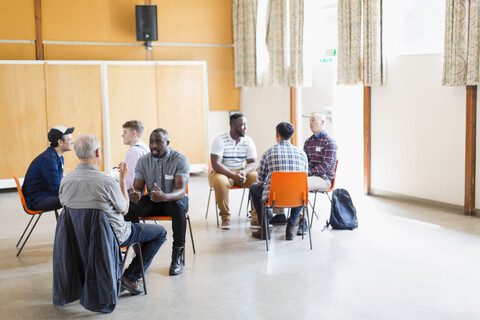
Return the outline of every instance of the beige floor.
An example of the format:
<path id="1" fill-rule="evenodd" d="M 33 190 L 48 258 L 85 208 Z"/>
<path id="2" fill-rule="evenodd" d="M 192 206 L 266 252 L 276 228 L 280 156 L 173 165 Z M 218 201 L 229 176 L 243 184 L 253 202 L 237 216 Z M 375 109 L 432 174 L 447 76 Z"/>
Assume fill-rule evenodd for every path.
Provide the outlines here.
<path id="1" fill-rule="evenodd" d="M 0 192 L 2 223 L 0 227 L 0 291 L 3 297 L 0 301 L 0 319 L 55 319 L 100 317 L 106 319 L 261 319 L 480 319 L 480 258 L 480 219 L 417 205 L 358 195 L 353 197 L 358 212 L 360 227 L 354 231 L 321 231 L 322 223 L 328 216 L 328 200 L 324 199 L 319 204 L 320 218 L 313 227 L 313 251 L 309 250 L 307 239 L 302 241 L 300 237 L 290 242 L 284 241 L 284 227 L 275 227 L 270 253 L 265 252 L 265 243 L 250 237 L 249 221 L 244 214 L 234 217 L 232 230 L 228 231 L 217 229 L 212 205 L 208 219 L 204 219 L 208 190 L 206 176 L 192 177 L 190 184 L 191 212 L 197 254 L 193 255 L 188 237 L 185 273 L 179 276 L 169 278 L 168 271 L 171 249 L 171 227 L 167 222 L 166 227 L 170 234 L 168 241 L 161 249 L 147 273 L 148 295 L 132 296 L 123 293 L 115 311 L 107 315 L 95 314 L 84 309 L 76 302 L 60 308 L 51 304 L 52 259 L 51 255 L 55 221 L 52 214 L 42 218 L 20 257 L 16 257 L 15 245 L 29 218 L 20 208 L 17 192 Z M 242 191 L 232 191 L 231 208 L 237 213 Z"/>

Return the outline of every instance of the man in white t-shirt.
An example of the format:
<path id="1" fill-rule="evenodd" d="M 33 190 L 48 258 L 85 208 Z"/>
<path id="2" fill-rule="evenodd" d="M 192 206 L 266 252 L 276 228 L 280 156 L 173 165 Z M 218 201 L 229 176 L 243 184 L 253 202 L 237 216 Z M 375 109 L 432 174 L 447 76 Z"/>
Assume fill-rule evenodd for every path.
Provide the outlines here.
<path id="1" fill-rule="evenodd" d="M 257 165 L 257 154 L 255 145 L 252 139 L 246 135 L 247 125 L 247 119 L 240 113 L 236 113 L 230 116 L 230 124 L 231 130 L 217 137 L 213 142 L 211 150 L 211 158 L 212 170 L 209 176 L 209 184 L 215 191 L 216 202 L 219 208 L 222 220 L 221 229 L 231 229 L 229 202 L 229 189 L 235 185 L 244 188 L 249 188 L 256 180 L 257 174 L 255 170 Z M 252 223 L 258 221 L 255 209 L 252 210 Z"/>
<path id="2" fill-rule="evenodd" d="M 130 189 L 133 184 L 134 179 L 135 175 L 135 167 L 137 162 L 139 158 L 149 152 L 149 149 L 145 143 L 141 141 L 141 137 L 144 130 L 144 127 L 141 121 L 135 120 L 131 120 L 123 123 L 123 132 L 122 136 L 124 144 L 130 146 L 130 148 L 127 152 L 126 156 L 125 161 L 129 170 L 126 179 L 127 188 Z"/>

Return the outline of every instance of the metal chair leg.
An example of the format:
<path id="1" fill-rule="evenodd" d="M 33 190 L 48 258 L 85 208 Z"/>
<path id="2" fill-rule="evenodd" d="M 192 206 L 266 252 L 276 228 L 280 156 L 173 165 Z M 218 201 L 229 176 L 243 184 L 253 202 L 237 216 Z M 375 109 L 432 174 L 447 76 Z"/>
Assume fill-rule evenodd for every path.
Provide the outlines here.
<path id="1" fill-rule="evenodd" d="M 37 218 L 33 226 L 30 230 L 30 231 L 27 236 L 21 247 L 17 253 L 16 257 L 17 256 L 18 257 L 22 250 L 29 238 L 31 234 L 38 222 L 42 214 L 43 213 L 39 213 Z"/>
<path id="2" fill-rule="evenodd" d="M 32 215 L 31 220 L 30 218 L 29 222 L 26 227 L 24 231 L 21 236 L 16 245 L 17 248 L 22 239 L 29 227 L 32 221 L 35 217 L 35 215 Z"/>
<path id="3" fill-rule="evenodd" d="M 196 252 L 194 242 L 192 229 L 191 224 L 190 217 L 187 215 L 188 226 L 189 228 L 191 239 L 193 251 L 194 254 L 196 254 Z"/>
<path id="4" fill-rule="evenodd" d="M 243 188 L 242 198 L 241 201 L 239 210 L 238 215 L 239 216 L 240 216 L 243 203 L 245 192 L 246 188 Z M 248 207 L 248 204 L 247 205 Z"/>
<path id="5" fill-rule="evenodd" d="M 207 205 L 205 219 L 207 219 L 208 215 L 209 206 L 211 195 L 213 189 L 211 188 L 210 187 L 209 195 L 207 203 Z"/>
<path id="6" fill-rule="evenodd" d="M 264 223 L 262 227 L 261 225 L 261 235 L 265 237 L 266 243 L 266 250 L 269 251 L 268 240 L 268 224 L 266 214 L 266 207 L 265 205 L 263 209 Z"/>
<path id="7" fill-rule="evenodd" d="M 309 236 L 310 245 L 310 249 L 313 250 L 312 245 L 311 228 L 312 227 L 308 228 Z M 306 210 L 306 214 L 307 222 L 309 217 L 308 207 L 309 206 L 304 206 L 304 210 Z M 312 216 L 312 221 L 313 219 L 313 214 Z M 304 232 L 306 231 L 304 230 L 303 230 Z"/>

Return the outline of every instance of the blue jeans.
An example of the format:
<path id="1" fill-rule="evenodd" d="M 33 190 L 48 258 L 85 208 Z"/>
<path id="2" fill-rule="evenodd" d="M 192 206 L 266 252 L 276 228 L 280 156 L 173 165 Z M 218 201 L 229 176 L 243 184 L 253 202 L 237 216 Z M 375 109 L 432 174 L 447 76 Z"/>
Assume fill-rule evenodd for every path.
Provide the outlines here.
<path id="1" fill-rule="evenodd" d="M 264 222 L 263 213 L 264 203 L 262 200 L 262 196 L 264 189 L 264 185 L 260 186 L 256 182 L 250 186 L 250 195 L 253 204 L 257 212 L 259 222 L 262 227 Z M 289 226 L 295 226 L 297 220 L 301 211 L 302 207 L 297 207 L 295 208 L 291 208 L 289 217 L 287 221 Z M 267 224 L 273 216 L 273 212 L 272 208 L 266 208 L 267 218 Z"/>
<path id="2" fill-rule="evenodd" d="M 128 239 L 120 245 L 122 247 L 130 245 L 136 242 L 140 242 L 142 250 L 142 254 L 144 269 L 146 271 L 153 259 L 155 255 L 166 239 L 167 232 L 163 226 L 154 224 L 138 223 L 131 223 L 131 233 Z M 142 275 L 140 260 L 139 254 L 136 254 L 128 268 L 125 270 L 124 275 L 134 281 L 138 280 Z"/>
<path id="3" fill-rule="evenodd" d="M 46 197 L 35 203 L 31 206 L 30 210 L 39 210 L 48 211 L 57 210 L 62 208 L 58 195 L 52 195 Z"/>

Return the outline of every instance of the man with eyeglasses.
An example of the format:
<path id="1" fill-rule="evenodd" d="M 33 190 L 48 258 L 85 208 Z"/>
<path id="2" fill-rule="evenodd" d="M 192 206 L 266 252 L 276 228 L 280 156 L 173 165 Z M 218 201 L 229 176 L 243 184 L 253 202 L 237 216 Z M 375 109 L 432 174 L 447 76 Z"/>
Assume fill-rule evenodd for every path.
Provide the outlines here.
<path id="1" fill-rule="evenodd" d="M 138 159 L 135 169 L 135 178 L 133 184 L 130 188 L 130 209 L 124 220 L 135 222 L 139 222 L 139 217 L 158 216 L 170 216 L 172 220 L 173 239 L 172 258 L 168 275 L 177 275 L 183 273 L 186 224 L 186 215 L 189 203 L 186 191 L 189 179 L 190 167 L 187 157 L 181 153 L 169 147 L 170 142 L 168 133 L 165 129 L 157 128 L 151 134 L 149 140 L 150 152 Z M 147 194 L 143 194 L 146 186 Z"/>
<path id="2" fill-rule="evenodd" d="M 165 242 L 167 232 L 162 225 L 126 222 L 123 216 L 129 211 L 129 197 L 126 184 L 126 178 L 129 169 L 124 162 L 119 164 L 119 183 L 112 177 L 102 172 L 97 168 L 102 159 L 102 150 L 99 139 L 90 133 L 78 137 L 75 143 L 75 152 L 80 161 L 75 170 L 66 175 L 60 186 L 59 195 L 62 205 L 74 209 L 98 209 L 104 211 L 121 247 L 127 246 L 140 241 L 144 268 L 146 271 L 160 247 Z M 141 280 L 142 273 L 140 257 L 137 253 L 122 276 L 122 287 L 135 295 L 139 294 L 144 291 L 143 284 Z"/>
<path id="3" fill-rule="evenodd" d="M 246 135 L 247 127 L 247 121 L 242 113 L 235 113 L 230 116 L 230 131 L 218 136 L 213 142 L 211 150 L 211 158 L 212 170 L 209 175 L 209 184 L 212 189 L 214 187 L 216 203 L 220 211 L 220 215 L 222 220 L 221 229 L 231 229 L 231 216 L 229 206 L 229 190 L 234 186 L 238 186 L 244 188 L 250 188 L 251 185 L 256 182 L 257 174 L 255 171 L 257 164 L 257 153 L 255 145 L 252 139 Z M 258 225 L 258 221 L 255 207 L 252 212 L 252 225 Z"/>
<path id="4" fill-rule="evenodd" d="M 68 151 L 72 151 L 73 143 L 72 135 L 74 127 L 67 128 L 61 125 L 49 129 L 48 138 L 50 145 L 47 149 L 33 160 L 26 173 L 22 189 L 26 202 L 28 208 L 32 210 L 40 210 L 47 211 L 60 209 L 62 207 L 59 200 L 58 194 L 60 183 L 63 177 L 64 165 L 64 161 L 63 154 Z"/>

